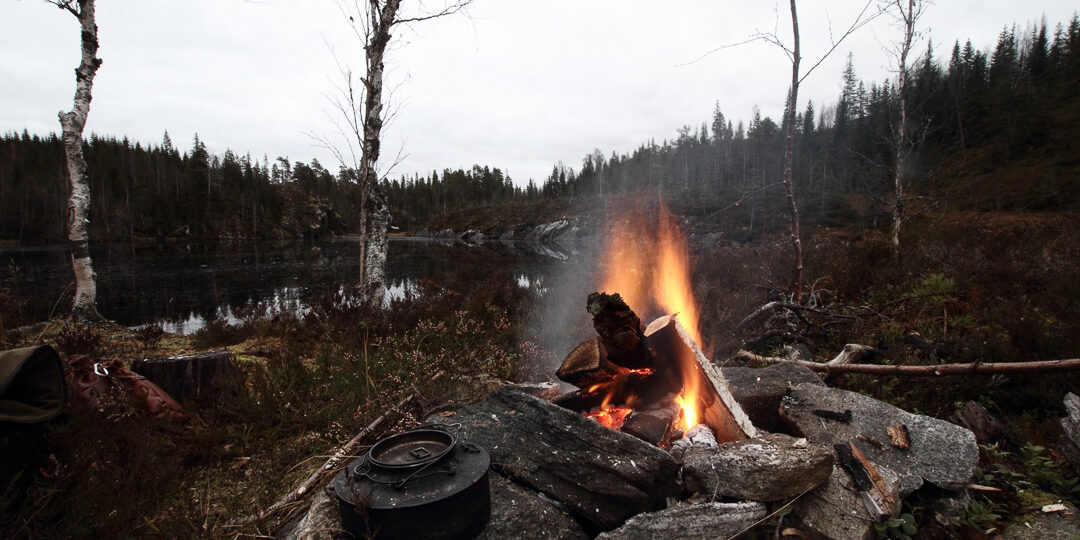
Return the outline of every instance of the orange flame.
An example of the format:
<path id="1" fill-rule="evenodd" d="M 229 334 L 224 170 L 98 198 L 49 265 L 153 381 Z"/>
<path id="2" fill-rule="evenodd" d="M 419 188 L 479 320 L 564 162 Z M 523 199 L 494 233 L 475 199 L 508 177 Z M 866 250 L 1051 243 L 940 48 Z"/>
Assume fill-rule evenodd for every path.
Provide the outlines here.
<path id="1" fill-rule="evenodd" d="M 690 406 L 696 398 L 696 389 L 693 396 L 691 399 L 684 399 L 683 395 L 677 396 L 674 401 L 681 407 L 682 414 L 681 415 L 682 423 L 676 426 L 680 428 L 684 431 L 688 431 L 692 427 L 698 423 L 698 416 L 696 407 Z M 684 389 L 684 394 L 686 393 Z"/>
<path id="2" fill-rule="evenodd" d="M 665 205 L 661 203 L 660 208 L 657 244 L 658 254 L 657 260 L 659 275 L 652 283 L 654 297 L 661 308 L 668 313 L 677 314 L 680 322 L 687 330 L 694 341 L 701 347 L 701 337 L 698 329 L 699 315 L 694 300 L 691 282 L 692 271 L 690 258 L 686 244 L 682 239 L 681 233 L 671 217 Z"/>
<path id="3" fill-rule="evenodd" d="M 663 313 L 677 314 L 679 321 L 700 348 L 702 343 L 699 327 L 699 313 L 694 300 L 691 281 L 692 265 L 685 239 L 665 205 L 661 201 L 658 214 L 658 225 L 654 231 L 646 228 L 647 220 L 637 219 L 610 233 L 603 259 L 604 265 L 601 290 L 611 293 L 619 293 L 627 304 L 641 314 L 658 309 Z M 687 430 L 699 422 L 699 393 L 701 383 L 697 369 L 683 369 L 683 390 L 678 399 Z"/>

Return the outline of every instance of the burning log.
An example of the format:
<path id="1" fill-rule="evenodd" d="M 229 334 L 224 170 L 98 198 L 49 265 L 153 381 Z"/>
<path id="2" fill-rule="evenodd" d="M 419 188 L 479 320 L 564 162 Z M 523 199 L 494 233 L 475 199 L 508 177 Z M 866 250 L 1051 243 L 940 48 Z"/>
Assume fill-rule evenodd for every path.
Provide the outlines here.
<path id="1" fill-rule="evenodd" d="M 617 293 L 611 295 L 597 292 L 589 295 L 586 308 L 593 317 L 593 323 L 610 362 L 629 369 L 652 368 L 654 364 L 652 356 L 638 317 Z"/>
<path id="2" fill-rule="evenodd" d="M 598 384 L 609 382 L 618 374 L 618 368 L 607 359 L 607 353 L 599 338 L 594 337 L 580 344 L 571 351 L 557 371 L 556 376 L 561 380 L 580 388 L 585 388 Z"/>
<path id="3" fill-rule="evenodd" d="M 638 438 L 655 445 L 659 445 L 670 432 L 674 423 L 680 412 L 680 408 L 673 397 L 662 401 L 646 410 L 636 411 L 630 414 L 623 423 L 621 430 Z"/>
<path id="4" fill-rule="evenodd" d="M 700 412 L 700 422 L 713 430 L 718 442 L 736 441 L 756 436 L 756 430 L 746 414 L 735 400 L 719 368 L 707 359 L 686 330 L 672 314 L 654 320 L 644 332 L 657 356 L 664 358 L 675 365 L 684 382 L 683 398 L 693 400 L 687 407 Z"/>

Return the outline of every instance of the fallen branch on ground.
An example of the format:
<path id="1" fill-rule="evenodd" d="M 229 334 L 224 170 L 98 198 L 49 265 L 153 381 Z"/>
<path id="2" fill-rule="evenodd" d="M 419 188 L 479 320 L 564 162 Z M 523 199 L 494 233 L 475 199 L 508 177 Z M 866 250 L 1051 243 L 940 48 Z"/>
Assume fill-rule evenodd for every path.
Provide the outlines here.
<path id="1" fill-rule="evenodd" d="M 296 502 L 309 492 L 311 488 L 324 482 L 326 477 L 336 472 L 341 461 L 350 455 L 352 451 L 362 439 L 383 423 L 390 413 L 400 409 L 417 397 L 419 393 L 413 392 L 401 400 L 393 407 L 382 414 L 362 430 L 336 452 L 298 487 L 283 498 L 259 513 L 234 520 L 230 525 L 240 525 L 262 520 Z M 441 377 L 445 372 L 439 371 L 432 376 L 432 381 Z"/>
<path id="2" fill-rule="evenodd" d="M 732 357 L 759 364 L 769 364 L 789 362 L 803 365 L 816 372 L 833 373 L 856 373 L 880 375 L 931 376 L 944 375 L 960 375 L 1080 371 L 1080 359 L 1068 359 L 1022 362 L 1003 362 L 987 363 L 979 362 L 921 366 L 861 364 L 851 363 L 832 363 L 837 360 L 824 363 L 758 355 L 744 350 L 739 350 Z M 857 347 L 867 347 L 862 344 Z"/>

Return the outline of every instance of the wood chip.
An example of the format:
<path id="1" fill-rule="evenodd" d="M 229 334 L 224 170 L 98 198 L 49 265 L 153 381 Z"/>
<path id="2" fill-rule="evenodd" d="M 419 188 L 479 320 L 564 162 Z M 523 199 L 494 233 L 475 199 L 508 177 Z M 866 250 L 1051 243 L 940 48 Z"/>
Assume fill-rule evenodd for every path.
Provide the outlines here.
<path id="1" fill-rule="evenodd" d="M 884 479 L 873 465 L 859 449 L 854 443 L 849 441 L 849 445 L 853 456 L 862 464 L 874 485 L 885 501 L 890 506 L 894 504 L 895 500 L 889 491 Z"/>
<path id="2" fill-rule="evenodd" d="M 903 424 L 896 424 L 888 427 L 887 431 L 890 437 L 892 446 L 893 446 L 902 450 L 907 450 L 911 444 L 907 427 Z"/>

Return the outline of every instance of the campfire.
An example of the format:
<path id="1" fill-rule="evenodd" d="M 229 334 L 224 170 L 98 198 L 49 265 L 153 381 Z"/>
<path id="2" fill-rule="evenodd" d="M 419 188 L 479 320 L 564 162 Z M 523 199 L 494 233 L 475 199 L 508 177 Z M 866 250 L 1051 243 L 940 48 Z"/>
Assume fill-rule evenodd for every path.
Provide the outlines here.
<path id="1" fill-rule="evenodd" d="M 570 352 L 556 373 L 559 378 L 579 389 L 556 400 L 562 406 L 581 413 L 607 427 L 628 433 L 664 448 L 700 424 L 710 429 L 720 443 L 755 437 L 756 430 L 732 396 L 719 370 L 702 352 L 697 311 L 690 286 L 690 262 L 682 237 L 665 208 L 661 205 L 656 235 L 638 225 L 613 238 L 606 248 L 602 291 L 590 295 L 586 304 L 598 336 L 579 344 Z M 644 327 L 631 305 L 657 309 L 665 314 Z"/>

